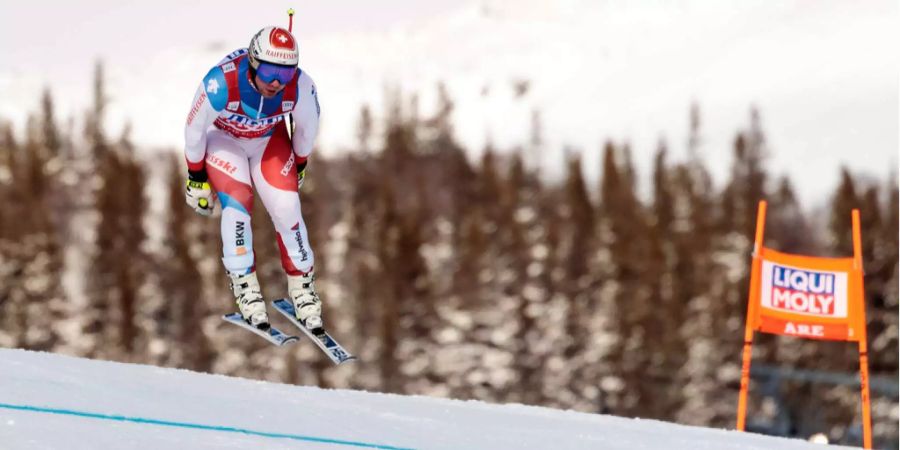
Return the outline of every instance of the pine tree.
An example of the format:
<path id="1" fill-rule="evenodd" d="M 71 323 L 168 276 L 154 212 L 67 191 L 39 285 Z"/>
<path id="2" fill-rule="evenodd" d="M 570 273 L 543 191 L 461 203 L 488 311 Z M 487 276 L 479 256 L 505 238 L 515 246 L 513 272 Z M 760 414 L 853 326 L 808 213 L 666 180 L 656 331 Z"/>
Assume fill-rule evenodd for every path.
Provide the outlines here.
<path id="1" fill-rule="evenodd" d="M 565 294 L 569 302 L 567 314 L 566 328 L 570 341 L 563 353 L 566 359 L 582 358 L 590 331 L 589 324 L 584 321 L 589 314 L 591 303 L 589 293 L 595 281 L 589 278 L 589 251 L 593 248 L 595 225 L 595 210 L 589 198 L 581 167 L 581 160 L 577 157 L 572 157 L 569 162 L 568 174 L 565 186 L 565 208 L 562 216 L 570 225 L 562 244 L 562 260 L 566 274 L 565 287 Z"/>
<path id="2" fill-rule="evenodd" d="M 89 304 L 82 309 L 83 316 L 78 318 L 83 321 L 82 338 L 82 345 L 88 356 L 99 354 L 100 343 L 105 339 L 107 331 L 107 319 L 106 314 L 109 309 L 109 301 L 103 290 L 110 284 L 107 266 L 92 267 L 89 278 L 104 285 L 94 292 L 86 292 Z M 95 175 L 94 180 L 100 179 L 98 174 L 104 166 L 101 156 L 106 156 L 108 149 L 107 139 L 103 129 L 103 114 L 106 103 L 104 96 L 103 66 L 99 60 L 95 66 L 93 91 L 94 103 L 85 120 L 84 135 L 92 157 L 92 171 Z M 108 243 L 103 240 L 109 237 L 102 234 L 101 223 L 98 223 L 98 235 L 95 243 L 96 255 L 101 255 L 100 260 L 108 264 L 112 262 L 103 253 L 109 250 Z M 100 217 L 104 215 L 104 208 L 111 208 L 112 201 L 95 191 L 95 183 L 83 186 L 92 188 L 91 194 L 95 196 L 94 203 Z M 109 227 L 109 221 L 105 226 Z"/>
<path id="3" fill-rule="evenodd" d="M 541 113 L 536 109 L 531 112 L 531 122 L 530 135 L 527 147 L 526 160 L 526 167 L 533 171 L 538 171 L 544 166 L 545 140 L 543 123 Z"/>
<path id="4" fill-rule="evenodd" d="M 632 182 L 633 174 L 627 164 L 623 166 L 617 162 L 617 148 L 610 143 L 605 147 L 601 191 L 602 243 L 609 251 L 608 266 L 616 282 L 607 284 L 603 290 L 614 302 L 616 314 L 612 327 L 619 335 L 610 356 L 622 384 L 621 392 L 609 392 L 610 405 L 616 413 L 631 414 L 639 410 L 641 402 L 651 397 L 645 386 L 638 382 L 639 376 L 647 366 L 646 354 L 639 350 L 651 333 L 649 321 L 652 316 L 652 293 L 641 283 L 644 276 L 644 263 L 651 255 L 651 239 L 644 208 L 637 199 Z"/>
<path id="5" fill-rule="evenodd" d="M 41 110 L 43 119 L 42 124 L 43 147 L 47 150 L 47 159 L 52 159 L 60 156 L 60 151 L 63 145 L 57 123 L 55 119 L 54 104 L 53 98 L 49 88 L 45 88 L 43 92 L 41 104 L 42 106 Z"/>
<path id="6" fill-rule="evenodd" d="M 674 259 L 671 263 L 672 303 L 680 308 L 678 329 L 672 339 L 684 341 L 684 350 L 677 376 L 678 384 L 683 386 L 680 395 L 683 402 L 674 417 L 678 422 L 697 425 L 707 425 L 718 422 L 723 423 L 723 413 L 733 414 L 732 410 L 724 411 L 722 407 L 714 407 L 722 395 L 717 369 L 722 364 L 723 352 L 716 351 L 720 337 L 715 328 L 722 318 L 721 307 L 729 281 L 721 266 L 714 261 L 714 253 L 723 233 L 731 229 L 734 216 L 731 190 L 727 187 L 718 199 L 701 155 L 701 119 L 699 107 L 695 104 L 691 106 L 689 135 L 687 144 L 688 160 L 675 166 L 669 171 L 671 175 L 673 203 L 672 243 Z"/>
<path id="7" fill-rule="evenodd" d="M 473 200 L 461 209 L 463 215 L 460 225 L 458 253 L 453 276 L 453 314 L 455 319 L 450 321 L 449 334 L 459 336 L 454 341 L 456 351 L 452 354 L 456 369 L 445 375 L 449 395 L 455 398 L 478 398 L 478 393 L 485 391 L 483 384 L 488 378 L 480 358 L 492 349 L 490 342 L 490 324 L 494 318 L 490 313 L 500 301 L 499 269 L 501 254 L 499 234 L 505 210 L 503 205 L 504 181 L 496 153 L 489 146 L 483 153 L 473 181 Z"/>
<path id="8" fill-rule="evenodd" d="M 370 151 L 370 141 L 372 137 L 374 123 L 371 111 L 368 105 L 364 105 L 361 109 L 358 123 L 357 134 L 358 147 L 360 152 L 367 155 Z"/>
<path id="9" fill-rule="evenodd" d="M 404 291 L 402 270 L 398 256 L 403 236 L 403 218 L 404 204 L 408 204 L 412 199 L 403 196 L 398 187 L 403 180 L 381 176 L 376 187 L 377 196 L 375 216 L 377 220 L 375 254 L 379 263 L 377 275 L 382 281 L 378 287 L 372 286 L 375 295 L 370 295 L 372 302 L 381 307 L 377 316 L 378 328 L 376 332 L 381 345 L 379 361 L 379 376 L 382 387 L 388 392 L 403 392 L 406 380 L 399 369 L 400 363 L 399 345 L 405 325 L 400 322 L 405 303 L 410 300 Z M 413 130 L 399 117 L 396 122 L 389 123 L 385 139 L 384 150 L 378 162 L 400 177 L 413 172 L 416 151 Z"/>
<path id="10" fill-rule="evenodd" d="M 888 194 L 883 205 L 884 217 L 879 235 L 879 242 L 875 243 L 873 259 L 864 266 L 867 297 L 866 304 L 868 317 L 870 317 L 869 336 L 871 344 L 869 350 L 872 354 L 870 360 L 871 368 L 874 373 L 880 372 L 896 378 L 898 367 L 898 317 L 897 313 L 898 303 L 898 246 L 898 230 L 900 226 L 898 222 L 898 190 L 895 176 L 886 187 Z M 879 283 L 871 284 L 872 278 L 877 278 Z M 879 284 L 878 290 L 873 289 Z"/>
<path id="11" fill-rule="evenodd" d="M 23 315 L 24 305 L 21 293 L 14 280 L 22 271 L 22 262 L 18 256 L 21 239 L 27 224 L 23 224 L 24 203 L 20 186 L 23 177 L 18 160 L 21 154 L 21 148 L 16 139 L 12 127 L 9 123 L 4 123 L 4 131 L 0 145 L 0 175 L 0 200 L 8 206 L 0 217 L 0 280 L 5 280 L 0 286 L 0 345 L 7 347 L 18 347 L 23 339 L 24 320 Z"/>
<path id="12" fill-rule="evenodd" d="M 184 204 L 184 185 L 183 162 L 172 153 L 168 159 L 168 175 L 167 184 L 169 212 L 164 243 L 165 257 L 158 267 L 160 278 L 159 288 L 163 291 L 163 303 L 151 323 L 158 329 L 156 333 L 170 350 L 168 364 L 204 372 L 211 370 L 214 357 L 209 339 L 203 331 L 202 322 L 210 313 L 204 302 L 203 281 L 196 259 L 192 253 L 192 245 L 196 242 L 197 218 Z"/>
<path id="13" fill-rule="evenodd" d="M 832 199 L 829 224 L 829 247 L 838 255 L 853 255 L 851 211 L 859 206 L 859 201 L 856 190 L 855 182 L 848 169 L 844 167 L 841 172 L 839 185 Z"/>
<path id="14" fill-rule="evenodd" d="M 553 331 L 560 329 L 560 325 L 551 319 L 552 315 L 554 289 L 550 274 L 557 264 L 558 231 L 555 227 L 559 221 L 555 203 L 551 207 L 544 200 L 548 195 L 535 172 L 525 168 L 530 166 L 521 158 L 516 158 L 513 162 L 510 179 L 518 186 L 518 205 L 512 243 L 516 257 L 514 269 L 520 278 L 514 292 L 517 297 L 514 313 L 518 327 L 513 338 L 512 370 L 518 375 L 515 389 L 503 400 L 538 405 L 546 403 L 545 380 L 551 376 L 548 359 L 560 357 L 554 354 Z M 537 149 L 539 138 L 532 141 L 532 150 Z M 534 158 L 529 156 L 533 166 Z"/>
<path id="15" fill-rule="evenodd" d="M 27 348 L 49 351 L 55 348 L 61 341 L 59 329 L 63 325 L 66 298 L 62 285 L 63 252 L 62 248 L 63 236 L 52 211 L 54 198 L 60 191 L 54 187 L 53 178 L 49 169 L 55 154 L 58 150 L 58 143 L 53 140 L 54 131 L 42 139 L 38 135 L 30 138 L 36 145 L 26 145 L 26 149 L 34 147 L 30 156 L 33 176 L 32 185 L 41 187 L 33 191 L 29 206 L 32 216 L 32 231 L 26 241 L 34 243 L 34 248 L 30 249 L 23 277 L 30 281 L 24 287 L 28 295 L 29 331 L 26 342 Z M 51 115 L 43 121 L 44 133 L 49 128 L 55 130 L 56 126 L 52 119 L 52 103 L 48 102 L 45 113 Z"/>
<path id="16" fill-rule="evenodd" d="M 542 333 L 533 317 L 529 316 L 526 310 L 533 305 L 525 296 L 525 289 L 529 279 L 528 268 L 531 257 L 531 250 L 527 241 L 527 222 L 535 214 L 533 205 L 529 204 L 526 196 L 533 184 L 529 179 L 521 153 L 513 153 L 499 208 L 503 210 L 504 225 L 499 232 L 501 263 L 506 268 L 499 276 L 501 295 L 496 300 L 495 310 L 507 318 L 512 317 L 519 320 L 505 320 L 493 326 L 496 333 L 490 341 L 496 353 L 510 355 L 505 363 L 497 363 L 488 377 L 488 383 L 499 400 L 521 399 L 522 389 L 534 390 L 540 388 L 537 372 L 540 367 L 540 361 L 528 356 L 525 339 L 528 332 Z M 514 371 L 523 376 L 522 386 L 513 385 L 512 379 L 499 374 Z M 516 362 L 516 354 L 526 359 Z"/>
<path id="17" fill-rule="evenodd" d="M 752 109 L 750 127 L 738 133 L 734 140 L 733 147 L 733 158 L 730 177 L 722 196 L 721 206 L 722 212 L 719 218 L 718 229 L 724 233 L 736 232 L 746 241 L 744 245 L 753 240 L 755 231 L 757 207 L 760 200 L 766 199 L 766 176 L 763 165 L 766 157 L 765 137 L 761 128 L 758 110 Z"/>
<path id="18" fill-rule="evenodd" d="M 374 305 L 380 306 L 377 321 L 378 326 L 377 336 L 381 345 L 379 361 L 379 371 L 381 386 L 387 392 L 401 393 L 405 379 L 400 379 L 399 364 L 397 349 L 400 341 L 400 301 L 397 286 L 385 269 L 391 268 L 394 261 L 394 254 L 396 243 L 396 234 L 399 220 L 396 208 L 395 191 L 391 183 L 383 181 L 380 187 L 380 194 L 378 210 L 379 220 L 376 255 L 379 261 L 380 277 L 383 281 L 377 292 L 382 295 L 371 295 Z"/>
<path id="19" fill-rule="evenodd" d="M 75 177 L 74 161 L 70 160 L 70 155 L 63 154 L 63 149 L 71 146 L 70 138 L 61 131 L 58 123 L 55 119 L 54 100 L 49 88 L 45 88 L 41 104 L 41 138 L 45 161 L 43 169 L 46 176 L 54 181 L 47 186 L 48 193 L 45 200 L 47 207 L 55 212 L 49 218 L 57 234 L 65 235 L 75 207 L 75 190 L 70 185 L 71 180 Z"/>
<path id="20" fill-rule="evenodd" d="M 0 169 L 2 169 L 3 176 L 0 180 L 4 186 L 9 185 L 14 172 L 18 145 L 11 122 L 0 121 Z"/>
<path id="21" fill-rule="evenodd" d="M 767 240 L 775 241 L 778 245 L 766 244 L 769 246 L 783 252 L 799 254 L 812 254 L 816 244 L 813 240 L 813 231 L 805 217 L 797 199 L 790 181 L 787 177 L 782 177 L 777 189 L 773 194 L 767 210 L 766 231 Z"/>
<path id="22" fill-rule="evenodd" d="M 527 355 L 516 359 L 521 362 L 518 371 L 521 375 L 523 389 L 522 402 L 549 406 L 567 406 L 572 398 L 560 397 L 559 393 L 566 392 L 570 375 L 567 370 L 564 357 L 558 350 L 566 345 L 568 337 L 564 334 L 565 324 L 560 322 L 567 319 L 557 311 L 564 311 L 569 303 L 564 295 L 566 279 L 563 267 L 565 263 L 561 249 L 563 241 L 568 238 L 568 221 L 560 207 L 566 203 L 564 192 L 555 186 L 551 187 L 538 184 L 533 195 L 528 195 L 535 204 L 535 217 L 528 231 L 530 241 L 532 261 L 528 268 L 529 284 L 522 296 L 528 301 L 522 314 L 533 319 L 536 326 L 532 330 L 525 319 L 519 320 L 523 327 L 519 338 Z M 596 244 L 589 251 L 596 252 Z M 540 369 L 533 369 L 536 361 Z"/>
<path id="23" fill-rule="evenodd" d="M 375 183 L 378 179 L 377 172 L 372 166 L 371 158 L 367 156 L 361 158 L 349 156 L 347 162 L 349 177 L 352 182 L 345 214 L 347 247 L 344 257 L 346 269 L 338 281 L 349 291 L 353 304 L 354 315 L 353 320 L 355 324 L 352 343 L 358 355 L 362 358 L 374 359 L 378 349 L 374 336 L 375 312 L 378 308 L 372 287 L 376 284 L 374 272 L 375 256 L 374 220 L 370 211 L 375 202 L 376 195 Z M 376 381 L 367 382 L 365 368 L 356 372 L 356 385 L 365 388 L 376 388 Z M 373 374 L 367 378 L 374 380 L 378 377 Z"/>
<path id="24" fill-rule="evenodd" d="M 51 220 L 47 170 L 49 152 L 43 142 L 39 121 L 30 115 L 26 125 L 26 138 L 22 148 L 17 146 L 11 129 L 7 129 L 4 148 L 6 166 L 4 183 L 0 184 L 0 191 L 7 199 L 5 211 L 10 214 L 2 224 L 0 238 L 0 274 L 4 280 L 0 295 L 0 306 L 2 310 L 10 346 L 49 351 L 56 347 L 61 339 L 57 330 L 62 322 L 64 299 L 61 283 L 62 254 L 59 246 L 60 238 Z M 18 155 L 10 154 L 15 149 Z"/>
<path id="25" fill-rule="evenodd" d="M 104 117 L 108 102 L 105 88 L 106 88 L 103 62 L 97 61 L 95 65 L 93 87 L 93 103 L 92 108 L 88 113 L 85 122 L 85 136 L 90 147 L 93 158 L 97 162 L 101 161 L 103 157 L 109 150 L 103 126 Z"/>
<path id="26" fill-rule="evenodd" d="M 46 150 L 42 145 L 39 124 L 32 114 L 28 119 L 26 129 L 26 138 L 24 150 L 24 177 L 21 181 L 21 185 L 24 190 L 25 199 L 30 204 L 29 213 L 32 227 L 46 228 L 49 218 L 43 203 L 47 196 L 47 182 L 45 174 L 45 166 L 48 159 Z"/>
<path id="27" fill-rule="evenodd" d="M 668 150 L 665 142 L 660 142 L 654 160 L 652 177 L 653 183 L 653 224 L 663 238 L 668 239 L 672 239 L 670 234 L 675 215 L 675 204 L 670 177 L 668 170 L 666 161 Z"/>
<path id="28" fill-rule="evenodd" d="M 866 188 L 860 200 L 860 222 L 862 245 L 865 295 L 871 371 L 876 373 L 881 372 L 894 376 L 897 371 L 897 337 L 895 332 L 897 320 L 896 276 L 898 258 L 897 235 L 897 218 L 896 188 L 889 186 L 888 201 L 883 201 L 880 194 L 880 186 L 872 184 Z"/>
<path id="29" fill-rule="evenodd" d="M 742 235 L 751 240 L 755 233 L 757 209 L 758 202 L 766 198 L 766 186 L 767 176 L 764 170 L 764 162 L 767 157 L 766 142 L 762 129 L 759 111 L 754 108 L 751 112 L 750 127 L 738 139 L 735 145 L 736 160 L 733 166 L 735 176 L 733 185 L 736 189 L 739 212 L 739 224 Z"/>
<path id="30" fill-rule="evenodd" d="M 458 211 L 459 216 L 455 217 L 449 211 L 447 219 L 453 228 L 447 241 L 452 249 L 447 286 L 437 291 L 441 293 L 441 309 L 446 317 L 440 326 L 439 336 L 442 344 L 437 353 L 438 361 L 453 361 L 452 365 L 441 364 L 436 368 L 434 376 L 445 386 L 445 395 L 455 398 L 472 398 L 475 393 L 470 381 L 471 374 L 479 367 L 474 353 L 480 353 L 481 340 L 476 338 L 483 326 L 479 312 L 490 297 L 488 283 L 493 277 L 494 237 L 491 231 L 495 229 L 490 215 L 498 205 L 489 203 L 483 192 L 489 192 L 495 195 L 494 199 L 499 202 L 499 174 L 495 163 L 493 150 L 487 149 L 483 155 L 481 163 L 472 169 L 472 175 L 467 178 L 468 192 L 454 188 L 452 211 Z"/>
<path id="31" fill-rule="evenodd" d="M 424 154 L 431 157 L 421 160 L 425 170 L 416 171 L 416 176 L 426 178 L 425 185 L 432 188 L 428 193 L 430 200 L 423 205 L 426 209 L 425 214 L 430 218 L 440 218 L 449 222 L 452 228 L 451 243 L 454 247 L 459 244 L 462 222 L 471 208 L 476 207 L 478 202 L 475 183 L 470 181 L 476 176 L 466 157 L 465 151 L 455 137 L 451 120 L 454 105 L 447 92 L 444 84 L 438 84 L 438 106 L 435 114 L 422 124 L 425 138 L 418 142 Z"/>
<path id="32" fill-rule="evenodd" d="M 136 161 L 127 128 L 115 149 L 100 154 L 99 171 L 101 186 L 97 193 L 96 206 L 100 217 L 97 230 L 96 251 L 92 258 L 89 295 L 92 299 L 85 334 L 94 337 L 94 347 L 90 355 L 108 358 L 138 361 L 145 356 L 136 352 L 140 331 L 137 324 L 138 303 L 142 300 L 139 292 L 144 282 L 147 257 L 142 248 L 146 235 L 143 224 L 144 186 L 145 177 L 140 162 Z"/>
<path id="33" fill-rule="evenodd" d="M 424 209 L 425 195 L 422 184 L 413 188 L 419 198 L 414 206 L 403 211 L 395 233 L 396 239 L 392 266 L 387 268 L 395 283 L 393 291 L 398 294 L 398 309 L 404 342 L 415 344 L 398 349 L 405 375 L 413 379 L 421 379 L 434 378 L 430 368 L 435 366 L 431 357 L 436 351 L 433 335 L 439 324 L 434 297 L 426 263 L 421 254 L 421 249 L 424 244 L 427 226 Z M 409 392 L 409 387 L 404 387 L 404 392 Z"/>
<path id="34" fill-rule="evenodd" d="M 646 262 L 644 283 L 650 291 L 656 306 L 647 324 L 650 341 L 648 347 L 647 373 L 657 379 L 650 394 L 655 400 L 647 412 L 652 418 L 673 418 L 684 402 L 682 391 L 673 391 L 665 386 L 684 385 L 687 377 L 679 371 L 683 366 L 683 355 L 687 354 L 688 346 L 679 332 L 685 321 L 687 302 L 679 295 L 682 281 L 678 279 L 679 261 L 686 256 L 679 254 L 678 238 L 679 230 L 675 228 L 677 195 L 673 172 L 666 162 L 667 148 L 665 142 L 660 142 L 654 162 L 653 177 L 653 205 L 649 230 L 650 257 Z"/>

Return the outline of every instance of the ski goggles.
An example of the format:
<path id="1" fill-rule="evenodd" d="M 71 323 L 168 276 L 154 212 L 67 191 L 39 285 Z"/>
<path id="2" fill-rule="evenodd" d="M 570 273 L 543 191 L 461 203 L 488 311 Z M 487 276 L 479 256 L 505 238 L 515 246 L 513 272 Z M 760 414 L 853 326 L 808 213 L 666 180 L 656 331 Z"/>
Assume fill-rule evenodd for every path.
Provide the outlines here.
<path id="1" fill-rule="evenodd" d="M 256 74 L 264 83 L 269 84 L 276 80 L 281 84 L 284 85 L 291 81 L 297 72 L 297 67 L 279 65 L 263 62 L 261 62 L 256 70 Z"/>

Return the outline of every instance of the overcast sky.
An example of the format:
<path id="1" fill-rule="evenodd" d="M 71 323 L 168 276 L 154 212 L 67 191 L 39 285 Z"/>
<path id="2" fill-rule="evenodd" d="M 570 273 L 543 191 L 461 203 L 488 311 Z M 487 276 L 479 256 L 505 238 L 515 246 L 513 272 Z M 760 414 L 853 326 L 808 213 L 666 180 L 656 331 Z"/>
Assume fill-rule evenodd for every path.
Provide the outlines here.
<path id="1" fill-rule="evenodd" d="M 301 65 L 315 76 L 323 103 L 323 122 L 319 142 L 328 152 L 353 142 L 356 116 L 363 103 L 373 105 L 377 115 L 389 76 L 399 76 L 398 86 L 420 94 L 426 109 L 437 82 L 446 82 L 457 107 L 454 118 L 458 136 L 467 149 L 481 150 L 488 135 L 501 150 L 527 142 L 532 110 L 541 110 L 554 163 L 560 168 L 562 148 L 568 144 L 585 150 L 587 174 L 596 176 L 601 143 L 607 139 L 634 143 L 637 164 L 647 166 L 659 138 L 665 136 L 676 151 L 684 147 L 688 107 L 697 100 L 704 115 L 707 163 L 720 181 L 727 175 L 730 141 L 746 123 L 750 105 L 760 106 L 774 157 L 771 163 L 777 175 L 789 170 L 806 170 L 792 177 L 802 195 L 820 202 L 835 184 L 841 163 L 881 179 L 896 170 L 898 161 L 899 18 L 897 1 L 873 0 L 858 3 L 836 0 L 753 1 L 683 0 L 489 0 L 275 1 L 262 3 L 245 1 L 64 1 L 0 2 L 0 120 L 12 120 L 21 127 L 25 114 L 38 110 L 40 90 L 47 85 L 53 91 L 61 118 L 76 116 L 90 104 L 93 67 L 99 58 L 107 64 L 112 105 L 106 121 L 112 134 L 127 120 L 134 120 L 134 137 L 140 145 L 181 146 L 183 119 L 197 82 L 213 62 L 234 48 L 244 47 L 255 30 L 270 24 L 287 25 L 287 8 L 296 8 L 294 31 L 301 45 Z M 533 81 L 529 94 L 521 100 L 501 89 L 517 76 Z"/>
<path id="2" fill-rule="evenodd" d="M 449 0 L 400 0 L 274 1 L 194 0 L 188 1 L 160 0 L 152 2 L 127 0 L 82 0 L 74 1 L 46 0 L 41 2 L 3 1 L 0 5 L 0 52 L 5 60 L 1 65 L 16 70 L 31 70 L 40 66 L 37 78 L 64 76 L 90 78 L 94 61 L 99 59 L 125 65 L 136 64 L 161 50 L 182 47 L 189 48 L 201 43 L 223 41 L 227 47 L 246 45 L 253 33 L 266 25 L 288 26 L 287 9 L 295 8 L 294 33 L 300 41 L 320 35 L 347 32 L 381 31 L 397 25 L 434 16 L 450 10 L 460 2 Z"/>

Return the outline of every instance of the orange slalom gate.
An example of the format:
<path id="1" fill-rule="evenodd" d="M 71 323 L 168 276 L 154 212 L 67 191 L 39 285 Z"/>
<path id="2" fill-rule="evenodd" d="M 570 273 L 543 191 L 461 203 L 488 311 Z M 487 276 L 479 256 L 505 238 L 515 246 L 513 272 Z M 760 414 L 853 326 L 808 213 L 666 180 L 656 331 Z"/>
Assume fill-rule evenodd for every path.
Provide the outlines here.
<path id="1" fill-rule="evenodd" d="M 865 320 L 864 293 L 859 210 L 853 209 L 852 214 L 854 256 L 849 258 L 822 258 L 781 253 L 763 246 L 766 210 L 766 201 L 760 201 L 759 205 L 752 263 L 747 316 L 742 358 L 742 366 L 737 418 L 737 429 L 743 431 L 745 427 L 753 335 L 755 331 L 822 340 L 855 341 L 859 347 L 864 448 L 871 449 L 871 424 L 867 346 Z"/>

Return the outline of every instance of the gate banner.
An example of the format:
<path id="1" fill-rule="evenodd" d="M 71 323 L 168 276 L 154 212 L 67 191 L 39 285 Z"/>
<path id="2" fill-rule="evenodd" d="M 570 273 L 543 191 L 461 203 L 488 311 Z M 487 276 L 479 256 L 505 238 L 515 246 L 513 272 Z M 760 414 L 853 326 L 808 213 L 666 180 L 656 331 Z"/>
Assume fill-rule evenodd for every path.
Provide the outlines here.
<path id="1" fill-rule="evenodd" d="M 758 303 L 755 317 L 751 318 L 754 331 L 826 340 L 859 341 L 863 327 L 860 290 L 861 284 L 856 280 L 861 273 L 854 269 L 854 258 L 823 258 L 786 254 L 767 248 L 761 248 L 759 280 L 750 281 L 760 284 Z"/>

